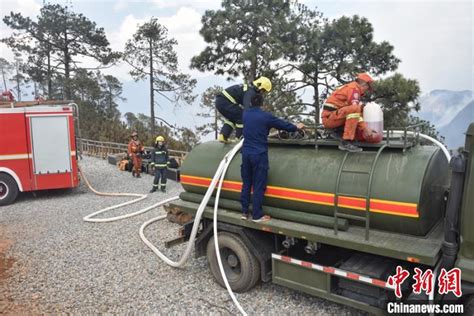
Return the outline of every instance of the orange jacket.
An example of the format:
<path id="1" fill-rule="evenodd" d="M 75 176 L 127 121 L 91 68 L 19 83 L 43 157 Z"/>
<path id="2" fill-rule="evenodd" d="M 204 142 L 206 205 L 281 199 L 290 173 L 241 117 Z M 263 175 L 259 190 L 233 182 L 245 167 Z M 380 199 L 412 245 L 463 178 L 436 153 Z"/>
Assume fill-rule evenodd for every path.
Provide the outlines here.
<path id="1" fill-rule="evenodd" d="M 359 104 L 361 95 L 363 95 L 361 87 L 354 81 L 337 88 L 328 98 L 325 103 L 335 106 L 338 108 L 355 104 Z"/>
<path id="2" fill-rule="evenodd" d="M 139 140 L 136 141 L 132 140 L 131 140 L 128 145 L 128 153 L 129 155 L 134 154 L 136 154 L 144 150 L 144 148 Z"/>

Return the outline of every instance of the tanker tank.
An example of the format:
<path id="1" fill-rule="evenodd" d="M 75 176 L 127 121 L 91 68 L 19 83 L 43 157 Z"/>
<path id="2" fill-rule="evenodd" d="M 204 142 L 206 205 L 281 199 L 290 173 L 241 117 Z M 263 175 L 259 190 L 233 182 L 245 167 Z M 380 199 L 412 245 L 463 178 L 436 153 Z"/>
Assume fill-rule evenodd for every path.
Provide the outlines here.
<path id="1" fill-rule="evenodd" d="M 425 236 L 444 215 L 444 199 L 448 181 L 448 162 L 439 147 L 419 145 L 403 150 L 399 148 L 384 147 L 376 160 L 379 147 L 365 148 L 361 153 L 348 153 L 340 150 L 335 146 L 322 146 L 317 149 L 312 146 L 304 146 L 296 144 L 277 144 L 269 144 L 269 168 L 267 189 L 265 193 L 264 206 L 285 209 L 299 214 L 308 213 L 334 217 L 336 205 L 339 213 L 361 217 L 365 216 L 367 199 L 369 201 L 370 229 L 374 229 L 418 236 Z M 196 146 L 187 156 L 181 168 L 181 182 L 186 192 L 204 194 L 221 160 L 234 144 L 225 145 L 216 141 L 211 141 Z M 240 175 L 241 155 L 237 155 L 231 163 L 224 182 L 221 194 L 222 198 L 239 201 L 242 182 Z M 365 225 L 362 221 L 351 219 L 349 225 Z M 372 168 L 372 182 L 369 189 L 369 180 Z"/>

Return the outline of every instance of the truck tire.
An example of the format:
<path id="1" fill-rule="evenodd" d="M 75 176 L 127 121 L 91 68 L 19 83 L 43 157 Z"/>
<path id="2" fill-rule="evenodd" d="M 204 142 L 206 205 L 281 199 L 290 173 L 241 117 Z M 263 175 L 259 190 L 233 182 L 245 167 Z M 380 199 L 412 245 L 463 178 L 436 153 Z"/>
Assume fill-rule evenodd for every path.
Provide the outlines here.
<path id="1" fill-rule="evenodd" d="M 19 191 L 16 181 L 9 175 L 4 173 L 0 173 L 0 206 L 2 206 L 7 205 L 13 203 L 16 199 L 18 195 Z"/>
<path id="2" fill-rule="evenodd" d="M 233 291 L 240 293 L 248 291 L 256 285 L 260 278 L 260 265 L 258 261 L 238 235 L 226 232 L 218 233 L 220 252 L 223 265 L 226 276 Z M 207 256 L 211 272 L 219 284 L 223 287 L 225 287 L 225 285 L 220 272 L 215 252 L 214 235 L 209 241 L 207 245 Z"/>

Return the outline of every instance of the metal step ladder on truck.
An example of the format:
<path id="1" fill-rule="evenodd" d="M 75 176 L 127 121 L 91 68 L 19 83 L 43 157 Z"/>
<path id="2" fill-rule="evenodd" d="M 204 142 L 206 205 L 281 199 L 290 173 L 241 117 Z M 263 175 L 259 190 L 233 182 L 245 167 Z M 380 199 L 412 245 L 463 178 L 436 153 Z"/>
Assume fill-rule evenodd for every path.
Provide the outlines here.
<path id="1" fill-rule="evenodd" d="M 381 144 L 364 144 L 364 152 L 350 153 L 338 149 L 336 140 L 272 140 L 269 146 L 269 179 L 264 201 L 264 212 L 273 218 L 268 222 L 258 223 L 241 219 L 240 208 L 240 155 L 235 156 L 224 179 L 218 206 L 217 226 L 220 252 L 228 281 L 235 292 L 249 291 L 260 281 L 274 283 L 376 314 L 386 314 L 389 302 L 410 303 L 463 303 L 464 312 L 474 314 L 474 231 L 471 226 L 474 221 L 474 122 L 467 129 L 464 150 L 448 161 L 445 150 L 422 143 L 418 133 L 406 131 L 393 138 L 389 131 Z M 188 155 L 181 168 L 181 182 L 185 191 L 168 207 L 195 215 L 219 163 L 235 144 L 207 142 L 196 146 Z M 213 205 L 215 199 L 211 198 L 202 218 L 200 229 L 194 244 L 196 257 L 207 256 L 211 272 L 219 284 L 225 286 L 218 267 L 213 238 Z M 441 292 L 437 281 L 453 268 L 462 272 L 459 287 L 462 297 L 455 291 Z M 429 283 L 434 288 L 415 294 L 412 288 L 417 270 L 433 272 Z M 194 222 L 189 222 L 181 231 L 180 237 L 165 244 L 169 247 L 188 239 Z M 410 274 L 400 285 L 400 293 L 395 293 L 397 286 L 392 278 L 400 268 Z"/>
<path id="2" fill-rule="evenodd" d="M 76 144 L 75 125 L 74 117 L 77 109 L 75 104 L 64 101 L 45 101 L 41 104 L 35 102 L 0 102 L 0 206 L 7 205 L 14 202 L 20 192 L 27 192 L 40 190 L 74 188 L 79 184 Z"/>

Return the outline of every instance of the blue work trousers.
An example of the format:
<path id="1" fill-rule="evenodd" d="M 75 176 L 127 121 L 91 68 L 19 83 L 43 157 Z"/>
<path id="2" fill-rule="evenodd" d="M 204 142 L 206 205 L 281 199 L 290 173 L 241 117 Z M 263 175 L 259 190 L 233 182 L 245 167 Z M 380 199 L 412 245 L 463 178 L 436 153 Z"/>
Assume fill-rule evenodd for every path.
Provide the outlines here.
<path id="1" fill-rule="evenodd" d="M 156 168 L 155 171 L 155 178 L 154 176 L 153 186 L 162 190 L 166 189 L 166 185 L 167 181 L 166 172 L 167 168 Z"/>
<path id="2" fill-rule="evenodd" d="M 259 219 L 264 215 L 263 212 L 262 205 L 267 183 L 267 178 L 269 166 L 268 161 L 268 152 L 258 154 L 242 154 L 241 176 L 243 181 L 241 196 L 242 211 L 244 214 L 248 214 L 250 201 L 251 192 L 253 188 L 252 210 L 253 208 L 253 219 Z"/>

